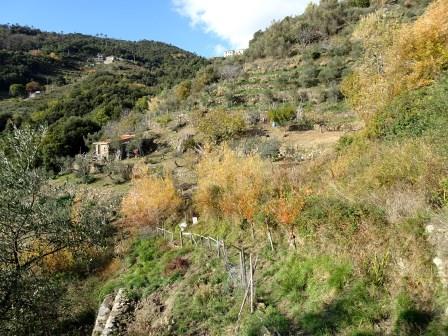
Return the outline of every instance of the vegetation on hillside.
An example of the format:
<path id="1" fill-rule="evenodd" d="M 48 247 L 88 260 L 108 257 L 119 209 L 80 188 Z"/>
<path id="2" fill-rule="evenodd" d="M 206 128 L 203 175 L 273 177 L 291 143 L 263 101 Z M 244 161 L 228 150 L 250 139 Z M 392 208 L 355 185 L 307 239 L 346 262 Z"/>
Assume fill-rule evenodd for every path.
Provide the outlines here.
<path id="1" fill-rule="evenodd" d="M 70 84 L 68 93 L 28 105 L 23 101 L 22 120 L 34 124 L 45 122 L 52 124 L 39 145 L 36 160 L 43 158 L 49 167 L 52 159 L 86 150 L 85 135 L 102 129 L 104 136 L 118 135 L 121 130 L 154 131 L 155 151 L 148 156 L 123 163 L 123 196 L 116 228 L 120 234 L 112 261 L 105 252 L 95 254 L 110 239 L 110 232 L 98 231 L 106 241 L 87 240 L 89 248 L 75 239 L 62 253 L 46 259 L 46 248 L 58 248 L 61 240 L 85 238 L 83 204 L 62 193 L 51 193 L 53 184 L 45 182 L 39 185 L 45 193 L 36 204 L 45 208 L 56 203 L 48 217 L 62 220 L 74 233 L 61 224 L 62 235 L 52 237 L 53 231 L 36 240 L 33 251 L 19 259 L 43 256 L 43 261 L 20 277 L 33 282 L 41 278 L 57 282 L 72 275 L 79 282 L 79 274 L 102 280 L 81 292 L 97 302 L 122 287 L 137 304 L 128 328 L 129 334 L 186 335 L 206 334 L 217 335 L 447 335 L 446 251 L 442 250 L 446 238 L 448 195 L 447 101 L 448 87 L 448 9 L 446 0 L 426 1 L 326 1 L 309 6 L 304 14 L 275 23 L 264 32 L 257 33 L 245 57 L 215 60 L 193 76 L 157 93 L 129 68 L 117 74 L 98 72 L 77 83 Z M 217 251 L 201 249 L 191 235 L 180 236 L 180 229 L 222 239 L 228 248 L 241 247 L 256 260 L 254 314 L 239 309 L 244 295 L 236 266 L 215 257 Z M 304 133 L 323 135 L 347 126 L 351 132 L 341 137 L 334 148 L 327 147 L 317 155 L 305 157 L 291 138 Z M 61 295 L 54 289 L 55 309 L 38 317 L 42 327 L 52 313 L 62 325 L 86 325 L 90 306 L 69 322 L 62 317 L 64 299 L 76 301 L 73 294 Z M 7 179 L 0 174 L 0 180 L 5 179 L 5 200 L 30 205 L 29 188 L 17 188 L 17 174 Z M 107 165 L 90 188 L 100 188 L 121 169 Z M 158 238 L 150 233 L 159 225 L 175 233 L 167 239 Z M 5 222 L 15 224 L 23 217 L 8 214 L 15 208 L 6 203 Z M 7 315 L 6 329 L 26 333 L 33 329 L 18 330 L 13 315 Z M 70 263 L 76 254 L 86 252 L 91 261 L 80 265 Z M 90 225 L 109 230 L 108 220 L 98 223 L 95 210 Z M 47 307 L 37 299 L 24 308 L 34 318 L 33 304 Z M 7 274 L 16 274 L 10 258 L 5 258 Z M 441 245 L 432 246 L 433 232 L 440 232 Z M 53 225 L 40 218 L 40 211 L 35 217 L 44 229 Z M 5 134 L 6 140 L 20 138 L 16 130 Z M 0 300 L 9 299 L 7 288 L 0 288 Z M 16 171 L 10 161 L 6 160 L 4 172 Z M 11 92 L 20 97 L 24 88 L 15 86 Z M 54 288 L 74 289 L 70 281 Z M 100 256 L 109 262 L 99 270 Z M 6 147 L 4 157 L 9 158 L 12 147 Z M 38 177 L 38 163 L 30 171 Z M 364 127 L 354 133 L 356 122 Z M 98 272 L 91 276 L 90 265 Z M 200 222 L 190 223 L 193 216 Z M 85 272 L 73 271 L 80 266 Z"/>
<path id="2" fill-rule="evenodd" d="M 248 251 L 263 257 L 261 274 L 257 274 L 258 312 L 241 320 L 240 333 L 244 335 L 280 334 L 284 335 L 302 332 L 314 335 L 383 335 L 439 335 L 447 332 L 447 323 L 444 311 L 447 303 L 442 279 L 432 261 L 433 249 L 424 230 L 439 214 L 445 213 L 447 164 L 445 124 L 446 64 L 446 1 L 435 1 L 422 16 L 411 22 L 392 8 L 385 15 L 382 9 L 361 20 L 354 29 L 352 40 L 360 45 L 361 56 L 355 63 L 351 74 L 346 74 L 344 89 L 348 102 L 366 123 L 365 130 L 344 137 L 339 141 L 336 152 L 294 169 L 277 167 L 253 154 L 248 156 L 225 147 L 205 147 L 197 168 L 198 186 L 193 197 L 193 206 L 203 221 L 191 230 L 223 237 L 228 241 L 245 246 Z M 226 297 L 228 313 L 210 326 L 206 321 L 215 317 L 197 314 L 195 321 L 175 308 L 171 313 L 176 326 L 182 325 L 181 331 L 204 330 L 218 335 L 217 326 L 232 331 L 239 318 L 231 313 L 237 308 L 234 291 L 219 291 L 229 285 L 225 279 L 216 280 L 202 295 L 221 294 L 205 306 L 198 291 L 193 293 L 192 313 L 199 311 L 199 306 L 213 308 Z M 271 119 L 289 120 L 287 107 L 272 110 Z M 273 230 L 275 252 L 270 251 L 268 231 Z M 177 281 L 175 286 L 185 286 L 186 278 Z"/>
<path id="3" fill-rule="evenodd" d="M 42 152 L 44 165 L 49 169 L 59 172 L 63 158 L 86 152 L 89 144 L 86 140 L 89 136 L 98 138 L 102 127 L 130 114 L 135 119 L 142 120 L 141 113 L 147 109 L 145 102 L 149 97 L 190 77 L 207 62 L 203 58 L 164 43 L 149 41 L 131 42 L 77 34 L 47 33 L 33 28 L 14 25 L 1 25 L 0 33 L 0 131 L 4 130 L 8 123 L 16 124 L 47 125 L 49 129 Z M 112 55 L 121 61 L 109 66 L 94 63 L 98 53 L 107 56 Z M 42 94 L 31 101 L 25 97 L 38 90 Z M 106 134 L 116 137 L 120 134 Z"/>
<path id="4" fill-rule="evenodd" d="M 34 28 L 16 25 L 0 25 L 0 32 L 0 92 L 8 92 L 10 85 L 15 84 L 25 84 L 32 80 L 38 80 L 43 86 L 50 83 L 61 84 L 67 82 L 67 73 L 74 71 L 87 64 L 98 54 L 119 57 L 140 65 L 148 71 L 148 76 L 153 81 L 152 86 L 170 86 L 183 79 L 191 77 L 205 62 L 202 58 L 173 46 L 153 41 L 146 41 L 132 42 L 113 39 L 102 36 L 91 36 L 79 34 L 69 34 L 44 32 Z"/>
<path id="5" fill-rule="evenodd" d="M 398 3 L 400 11 L 409 19 L 419 15 L 430 1 L 415 1 L 346 0 L 342 1 L 334 0 L 322 0 L 318 4 L 310 3 L 302 15 L 289 17 L 275 23 L 263 31 L 258 31 L 250 42 L 250 46 L 246 54 L 248 58 L 254 59 L 262 57 L 282 57 L 294 55 L 300 52 L 299 47 L 307 46 L 324 41 L 330 41 L 333 36 L 337 35 L 342 37 L 338 44 L 330 47 L 330 51 L 336 55 L 343 55 L 354 47 L 349 40 L 354 24 L 363 16 L 385 5 Z M 320 50 L 315 50 L 316 57 Z"/>
<path id="6" fill-rule="evenodd" d="M 21 130 L 15 129 L 4 136 L 0 144 L 0 270 L 0 312 L 2 316 L 0 320 L 0 327 L 3 333 L 10 335 L 36 335 L 58 330 L 64 322 L 71 317 L 65 314 L 66 304 L 63 299 L 68 279 L 82 276 L 88 273 L 90 268 L 98 266 L 104 252 L 109 245 L 113 230 L 110 224 L 114 208 L 110 200 L 96 193 L 77 191 L 55 186 L 49 182 L 44 171 L 37 167 L 42 134 L 26 128 Z"/>

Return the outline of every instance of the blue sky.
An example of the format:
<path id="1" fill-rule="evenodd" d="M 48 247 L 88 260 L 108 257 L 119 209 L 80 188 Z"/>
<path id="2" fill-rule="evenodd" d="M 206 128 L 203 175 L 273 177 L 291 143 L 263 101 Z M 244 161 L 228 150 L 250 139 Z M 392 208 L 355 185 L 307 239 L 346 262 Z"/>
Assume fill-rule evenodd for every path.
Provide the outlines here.
<path id="1" fill-rule="evenodd" d="M 23 0 L 2 0 L 0 12 L 0 23 L 16 23 L 33 26 L 48 31 L 77 32 L 94 35 L 98 33 L 106 34 L 110 37 L 129 40 L 137 40 L 146 39 L 166 42 L 207 57 L 220 54 L 226 49 L 245 47 L 255 31 L 265 28 L 273 20 L 301 12 L 309 0 L 149 0 L 130 0 L 126 1 L 112 0 L 78 0 L 74 1 L 62 0 L 43 0 L 39 1 Z"/>

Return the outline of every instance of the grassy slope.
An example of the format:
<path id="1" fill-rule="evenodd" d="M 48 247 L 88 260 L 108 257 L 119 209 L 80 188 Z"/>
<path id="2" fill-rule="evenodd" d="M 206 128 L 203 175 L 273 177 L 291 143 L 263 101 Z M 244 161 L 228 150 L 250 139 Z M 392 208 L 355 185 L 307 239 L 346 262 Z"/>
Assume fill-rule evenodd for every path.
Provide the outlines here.
<path id="1" fill-rule="evenodd" d="M 263 228 L 257 229 L 255 241 L 250 238 L 250 230 L 236 225 L 230 220 L 217 219 L 202 222 L 192 230 L 225 238 L 229 242 L 246 245 L 249 252 L 260 255 L 260 264 L 256 274 L 257 284 L 257 312 L 253 315 L 243 314 L 239 334 L 247 335 L 279 334 L 334 335 L 442 335 L 448 332 L 444 310 L 447 298 L 432 260 L 434 251 L 428 242 L 425 228 L 446 206 L 446 114 L 447 76 L 442 73 L 431 86 L 402 94 L 371 120 L 363 131 L 342 138 L 334 151 L 300 167 L 297 177 L 303 179 L 301 187 L 313 190 L 306 198 L 302 213 L 294 225 L 300 241 L 298 251 L 289 251 L 283 229 L 274 230 L 274 239 L 278 253 L 270 252 Z M 163 242 L 141 237 L 129 249 L 129 255 L 106 276 L 109 280 L 98 294 L 99 298 L 118 287 L 124 287 L 142 301 L 131 330 L 136 335 L 152 332 L 163 335 L 235 334 L 237 314 L 242 297 L 241 291 L 230 283 L 221 263 L 202 250 L 174 249 Z M 222 107 L 266 112 L 267 106 L 259 97 L 270 86 L 275 96 L 291 98 L 291 90 L 296 90 L 295 73 L 300 70 L 302 60 L 300 55 L 286 60 L 265 60 L 247 64 L 245 73 L 235 79 L 221 80 L 188 99 L 181 107 L 203 100 L 209 109 Z M 307 105 L 306 114 L 311 119 L 322 118 L 329 125 L 351 124 L 357 118 L 343 102 L 316 102 Z M 177 155 L 170 151 L 167 165 L 163 156 L 151 158 L 170 170 Z M 244 103 L 231 104 L 220 91 L 243 96 Z M 176 137 L 169 129 L 174 121 L 160 132 L 175 143 Z M 180 257 L 188 261 L 186 267 L 168 266 Z M 323 87 L 316 87 L 305 90 L 313 97 L 313 92 Z M 163 308 L 159 311 L 152 311 L 155 303 Z M 319 62 L 327 63 L 329 59 L 322 55 Z"/>
<path id="2" fill-rule="evenodd" d="M 262 231 L 257 232 L 256 242 L 250 239 L 250 231 L 242 232 L 229 221 L 204 222 L 194 229 L 199 232 L 222 236 L 239 244 L 242 236 L 249 251 L 260 254 L 262 261 L 257 276 L 257 290 L 258 310 L 254 316 L 245 315 L 241 327 L 241 335 L 277 334 L 284 335 L 302 333 L 313 335 L 441 335 L 448 332 L 443 310 L 447 299 L 435 267 L 432 263 L 433 249 L 428 242 L 425 227 L 445 207 L 446 153 L 445 114 L 446 76 L 442 73 L 431 86 L 400 95 L 381 112 L 368 122 L 366 130 L 342 139 L 338 144 L 337 152 L 309 164 L 305 185 L 316 191 L 307 197 L 303 211 L 296 224 L 301 243 L 297 253 L 286 252 L 270 253 Z M 172 335 L 180 333 L 193 334 L 197 331 L 213 334 L 234 333 L 236 317 L 233 313 L 238 304 L 235 300 L 239 293 L 222 291 L 227 285 L 227 279 L 215 279 L 212 273 L 202 272 L 207 284 L 206 289 L 195 289 L 188 296 L 173 290 L 173 300 L 183 308 L 169 312 L 174 324 L 166 333 Z M 269 84 L 278 75 L 273 71 L 272 78 L 257 69 L 236 86 L 245 97 L 257 94 L 260 83 Z M 190 281 L 197 283 L 195 276 L 190 274 L 176 281 L 176 285 L 191 291 Z M 274 236 L 279 250 L 287 251 L 281 232 L 276 232 Z M 228 305 L 223 315 L 213 310 L 224 301 Z M 226 87 L 227 81 L 217 84 Z M 196 260 L 190 254 L 187 259 Z"/>

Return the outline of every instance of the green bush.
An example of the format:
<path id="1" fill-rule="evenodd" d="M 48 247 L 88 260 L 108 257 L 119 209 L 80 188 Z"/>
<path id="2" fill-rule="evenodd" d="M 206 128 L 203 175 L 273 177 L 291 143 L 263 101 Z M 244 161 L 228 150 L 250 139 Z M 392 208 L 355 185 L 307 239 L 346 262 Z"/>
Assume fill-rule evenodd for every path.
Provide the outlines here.
<path id="1" fill-rule="evenodd" d="M 350 147 L 350 146 L 354 141 L 354 137 L 350 135 L 343 135 L 338 141 L 336 146 L 336 150 L 338 151 L 342 151 Z"/>
<path id="2" fill-rule="evenodd" d="M 301 118 L 300 120 L 289 126 L 288 130 L 291 131 L 304 131 L 311 130 L 314 128 L 314 124 L 313 120 L 306 118 Z"/>
<path id="3" fill-rule="evenodd" d="M 321 56 L 323 52 L 323 50 L 318 46 L 320 45 L 314 45 L 308 48 L 307 48 L 303 54 L 303 59 L 307 61 L 309 61 L 318 60 Z"/>
<path id="4" fill-rule="evenodd" d="M 446 98 L 448 95 L 448 77 L 446 74 L 440 81 L 431 86 L 411 92 L 405 93 L 398 97 L 388 106 L 383 111 L 376 115 L 368 126 L 368 134 L 372 137 L 376 137 L 390 139 L 409 137 L 415 138 L 424 136 L 446 150 L 448 149 L 446 142 L 446 130 L 448 127 L 448 116 L 446 112 L 448 109 L 448 102 Z"/>
<path id="5" fill-rule="evenodd" d="M 240 112 L 232 112 L 221 109 L 217 109 L 208 112 L 204 115 L 197 115 L 195 122 L 199 131 L 205 136 L 206 140 L 214 143 L 218 143 L 222 141 L 228 140 L 233 138 L 244 130 L 246 126 L 244 118 Z"/>
<path id="6" fill-rule="evenodd" d="M 186 286 L 176 295 L 173 308 L 173 335 L 198 335 L 202 334 L 213 335 L 221 335 L 224 329 L 236 321 L 240 302 L 241 293 L 237 291 L 232 284 L 228 274 L 222 265 L 220 260 L 213 258 L 206 254 L 198 251 L 193 254 L 193 263 L 202 266 L 186 279 Z"/>
<path id="7" fill-rule="evenodd" d="M 280 125 L 282 125 L 294 119 L 296 115 L 296 110 L 293 105 L 286 104 L 271 110 L 268 112 L 268 116 L 269 120 L 273 121 Z"/>
<path id="8" fill-rule="evenodd" d="M 172 120 L 173 122 L 172 116 L 169 114 L 164 114 L 162 115 L 161 115 L 156 118 L 156 122 L 160 124 L 162 127 L 166 127 Z"/>
<path id="9" fill-rule="evenodd" d="M 334 290 L 339 291 L 343 289 L 350 279 L 352 271 L 350 265 L 345 263 L 338 263 L 328 257 L 310 258 L 301 258 L 297 255 L 293 255 L 285 262 L 283 267 L 279 271 L 277 275 L 277 279 L 281 294 L 290 300 L 295 303 L 307 301 L 311 304 L 315 303 L 321 300 L 323 295 L 327 292 Z M 324 277 L 322 277 L 323 274 L 328 274 Z"/>
<path id="10" fill-rule="evenodd" d="M 304 236 L 312 235 L 318 229 L 322 226 L 322 223 L 327 223 L 322 227 L 325 227 L 326 231 L 331 239 L 341 238 L 344 241 L 348 241 L 352 235 L 358 231 L 360 222 L 368 221 L 373 225 L 381 227 L 386 224 L 385 214 L 381 209 L 364 203 L 356 203 L 334 197 L 311 196 L 306 198 L 305 206 L 299 219 L 297 225 Z"/>
<path id="11" fill-rule="evenodd" d="M 11 97 L 25 97 L 26 95 L 26 90 L 24 85 L 22 84 L 11 84 L 9 88 L 9 93 Z"/>
<path id="12" fill-rule="evenodd" d="M 350 0 L 350 4 L 355 7 L 367 8 L 370 7 L 370 0 Z"/>
<path id="13" fill-rule="evenodd" d="M 320 70 L 314 63 L 306 63 L 302 68 L 299 75 L 299 82 L 301 86 L 308 88 L 316 86 L 320 83 L 318 78 Z"/>
<path id="14" fill-rule="evenodd" d="M 321 68 L 318 76 L 318 80 L 322 83 L 328 84 L 336 81 L 340 79 L 341 77 L 341 69 L 338 65 L 333 63 L 329 63 L 329 64 Z"/>
<path id="15" fill-rule="evenodd" d="M 120 184 L 131 180 L 132 176 L 133 166 L 134 168 L 133 164 L 126 164 L 114 161 L 110 163 L 109 163 L 106 169 L 107 172 L 114 183 Z"/>
<path id="16" fill-rule="evenodd" d="M 255 153 L 259 154 L 263 158 L 276 159 L 280 152 L 280 142 L 275 139 L 267 139 L 256 137 L 251 137 L 249 138 L 245 138 L 240 141 L 237 141 L 232 147 L 237 149 L 242 152 L 248 155 Z"/>
<path id="17" fill-rule="evenodd" d="M 8 122 L 11 122 L 13 119 L 13 114 L 9 112 L 0 112 L 0 132 L 2 132 L 7 126 Z"/>

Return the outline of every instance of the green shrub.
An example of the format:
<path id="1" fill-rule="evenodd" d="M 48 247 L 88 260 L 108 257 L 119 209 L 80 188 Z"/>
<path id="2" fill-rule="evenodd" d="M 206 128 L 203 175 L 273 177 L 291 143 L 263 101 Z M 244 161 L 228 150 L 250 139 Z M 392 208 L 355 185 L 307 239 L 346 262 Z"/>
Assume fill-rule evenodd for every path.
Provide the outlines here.
<path id="1" fill-rule="evenodd" d="M 289 131 L 304 131 L 311 130 L 314 128 L 314 124 L 313 120 L 306 118 L 301 118 L 300 120 L 289 126 Z"/>
<path id="2" fill-rule="evenodd" d="M 91 172 L 92 163 L 93 163 L 90 156 L 84 155 L 80 155 L 82 154 L 75 156 L 74 165 L 75 165 L 74 172 L 75 176 L 82 180 L 80 181 L 85 184 L 89 184 L 94 182 L 95 181 L 95 177 L 91 175 L 90 170 Z"/>
<path id="3" fill-rule="evenodd" d="M 306 63 L 302 68 L 299 75 L 299 83 L 304 87 L 308 88 L 313 87 L 319 84 L 319 80 L 318 78 L 320 70 L 319 69 L 314 63 Z"/>
<path id="4" fill-rule="evenodd" d="M 240 141 L 237 141 L 232 147 L 245 154 L 246 155 L 255 154 L 253 153 L 259 154 L 262 158 L 266 158 L 273 159 L 277 158 L 280 152 L 280 142 L 275 139 L 267 139 L 256 137 L 251 137 L 249 138 L 245 138 Z"/>
<path id="5" fill-rule="evenodd" d="M 338 141 L 336 148 L 337 151 L 342 151 L 350 147 L 354 140 L 354 137 L 350 135 L 343 135 Z"/>
<path id="6" fill-rule="evenodd" d="M 304 53 L 303 54 L 303 59 L 309 61 L 311 61 L 316 60 L 320 58 L 322 54 L 322 50 L 321 49 L 317 44 L 306 49 Z"/>
<path id="7" fill-rule="evenodd" d="M 147 96 L 144 96 L 140 98 L 135 102 L 134 108 L 138 111 L 141 112 L 148 110 L 148 104 L 149 100 Z"/>
<path id="8" fill-rule="evenodd" d="M 342 263 L 338 263 L 327 257 L 309 258 L 301 258 L 296 255 L 292 255 L 284 264 L 277 275 L 277 279 L 281 294 L 293 302 L 298 303 L 306 301 L 311 305 L 320 301 L 326 292 L 333 290 L 339 291 L 344 288 L 351 276 L 351 268 L 349 264 Z"/>
<path id="9" fill-rule="evenodd" d="M 118 184 L 126 182 L 131 180 L 132 176 L 133 166 L 134 168 L 133 164 L 126 164 L 114 161 L 107 165 L 106 170 L 110 177 L 114 182 Z"/>
<path id="10" fill-rule="evenodd" d="M 7 127 L 8 123 L 12 121 L 14 117 L 12 113 L 8 112 L 0 112 L 0 132 L 2 132 Z"/>
<path id="11" fill-rule="evenodd" d="M 367 8 L 370 7 L 370 0 L 350 0 L 350 4 L 355 7 Z"/>
<path id="12" fill-rule="evenodd" d="M 340 236 L 348 240 L 358 229 L 361 221 L 368 221 L 376 225 L 381 226 L 385 224 L 385 215 L 382 210 L 364 203 L 353 203 L 346 200 L 334 197 L 310 196 L 306 200 L 302 214 L 297 223 L 300 230 L 302 230 L 304 235 L 308 235 L 314 233 L 316 229 L 322 226 L 321 223 L 326 223 L 324 226 L 333 238 Z"/>
<path id="13" fill-rule="evenodd" d="M 190 275 L 186 281 L 186 286 L 176 295 L 173 308 L 173 321 L 174 321 L 172 334 L 179 335 L 197 335 L 201 334 L 214 335 L 220 335 L 224 329 L 237 320 L 238 311 L 240 302 L 240 295 L 231 284 L 227 273 L 221 263 L 218 259 L 211 258 L 204 253 L 198 252 L 193 255 L 194 263 L 201 266 L 197 271 Z"/>
<path id="14" fill-rule="evenodd" d="M 231 139 L 240 133 L 245 129 L 245 120 L 240 112 L 233 112 L 220 109 L 212 110 L 201 116 L 197 116 L 195 122 L 200 132 L 205 136 L 206 140 L 215 143 Z"/>
<path id="15" fill-rule="evenodd" d="M 291 105 L 287 104 L 270 110 L 268 113 L 268 118 L 272 121 L 276 122 L 277 124 L 282 125 L 294 119 L 296 115 L 296 111 L 294 107 Z"/>
<path id="16" fill-rule="evenodd" d="M 159 115 L 156 119 L 156 122 L 160 124 L 161 126 L 165 127 L 173 120 L 170 114 L 164 114 L 160 116 Z"/>
<path id="17" fill-rule="evenodd" d="M 22 84 L 12 84 L 9 88 L 9 93 L 11 97 L 25 97 L 26 95 L 26 90 L 24 85 Z"/>
<path id="18" fill-rule="evenodd" d="M 337 81 L 341 76 L 341 69 L 339 68 L 335 65 L 331 63 L 321 68 L 319 72 L 318 78 L 321 83 L 325 83 L 328 84 L 332 82 Z"/>
<path id="19" fill-rule="evenodd" d="M 390 139 L 409 137 L 413 138 L 425 136 L 440 145 L 446 149 L 446 130 L 448 127 L 448 116 L 446 112 L 448 109 L 448 102 L 446 98 L 448 94 L 448 76 L 445 75 L 440 81 L 431 86 L 411 92 L 405 93 L 398 97 L 389 105 L 382 112 L 378 113 L 368 125 L 369 136 Z"/>

